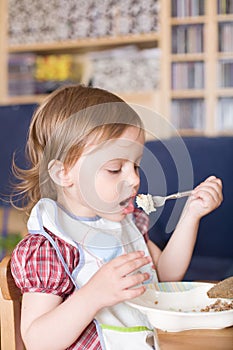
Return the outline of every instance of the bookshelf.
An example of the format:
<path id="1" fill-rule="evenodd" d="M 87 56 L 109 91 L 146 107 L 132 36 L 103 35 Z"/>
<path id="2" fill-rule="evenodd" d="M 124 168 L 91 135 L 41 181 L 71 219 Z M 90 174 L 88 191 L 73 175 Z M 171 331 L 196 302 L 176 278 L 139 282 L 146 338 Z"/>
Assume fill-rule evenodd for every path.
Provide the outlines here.
<path id="1" fill-rule="evenodd" d="M 119 8 L 115 8 L 115 26 L 116 32 L 107 36 L 71 38 L 70 40 L 61 40 L 46 42 L 40 42 L 16 43 L 9 40 L 7 26 L 8 0 L 0 0 L 0 7 L 0 67 L 1 82 L 0 87 L 0 104 L 14 104 L 39 102 L 44 98 L 44 94 L 25 94 L 21 96 L 9 96 L 8 89 L 9 80 L 8 65 L 10 55 L 29 53 L 42 55 L 57 54 L 84 54 L 96 51 L 102 51 L 131 45 L 135 45 L 139 49 L 160 48 L 159 71 L 159 83 L 157 88 L 152 88 L 146 91 L 118 91 L 116 92 L 128 102 L 146 106 L 158 112 L 174 124 L 181 134 L 204 134 L 208 135 L 225 134 L 232 134 L 233 130 L 232 110 L 233 106 L 233 0 L 159 0 L 159 7 L 158 19 L 159 26 L 155 30 L 141 34 L 135 32 L 127 33 L 120 30 Z M 123 2 L 115 1 L 123 6 Z M 157 1 L 150 0 L 150 4 Z"/>
<path id="2" fill-rule="evenodd" d="M 217 22 L 219 36 L 218 45 L 218 89 L 217 94 L 218 98 L 217 105 L 217 127 L 219 131 L 224 131 L 224 129 L 232 129 L 233 119 L 233 92 L 232 94 L 233 86 L 233 1 L 226 0 L 218 1 L 217 9 L 218 19 L 218 24 Z"/>
<path id="3" fill-rule="evenodd" d="M 233 133 L 233 118 L 232 114 L 233 104 L 233 0 L 170 0 L 164 2 L 162 18 L 166 27 L 166 34 L 169 39 L 165 41 L 161 38 L 163 65 L 162 73 L 166 81 L 162 83 L 162 95 L 166 97 L 167 104 L 166 113 L 174 125 L 184 134 L 206 134 L 211 135 Z"/>

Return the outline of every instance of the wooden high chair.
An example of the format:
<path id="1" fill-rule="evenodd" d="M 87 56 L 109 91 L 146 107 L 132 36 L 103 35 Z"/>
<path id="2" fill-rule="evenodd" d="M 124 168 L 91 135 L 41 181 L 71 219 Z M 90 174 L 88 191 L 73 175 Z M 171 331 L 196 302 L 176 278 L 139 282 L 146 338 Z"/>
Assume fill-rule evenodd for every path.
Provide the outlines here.
<path id="1" fill-rule="evenodd" d="M 21 293 L 15 284 L 14 280 L 11 273 L 10 266 L 10 256 L 6 256 L 0 263 L 0 285 L 1 289 L 0 294 L 0 302 L 1 342 L 1 350 L 23 350 L 24 348 L 23 342 L 20 333 L 20 324 L 21 302 Z"/>

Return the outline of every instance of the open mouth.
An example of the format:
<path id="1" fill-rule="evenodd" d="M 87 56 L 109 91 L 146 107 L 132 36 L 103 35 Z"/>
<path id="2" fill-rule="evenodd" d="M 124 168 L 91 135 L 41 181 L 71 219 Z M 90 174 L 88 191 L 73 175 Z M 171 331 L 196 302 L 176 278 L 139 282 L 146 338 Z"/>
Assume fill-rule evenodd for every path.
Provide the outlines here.
<path id="1" fill-rule="evenodd" d="M 134 212 L 134 200 L 135 196 L 131 196 L 124 200 L 119 203 L 122 208 L 123 206 L 123 213 L 125 214 L 129 214 Z"/>
<path id="2" fill-rule="evenodd" d="M 124 206 L 124 207 L 128 205 L 132 199 L 132 197 L 130 197 L 124 200 L 119 203 L 120 206 Z"/>

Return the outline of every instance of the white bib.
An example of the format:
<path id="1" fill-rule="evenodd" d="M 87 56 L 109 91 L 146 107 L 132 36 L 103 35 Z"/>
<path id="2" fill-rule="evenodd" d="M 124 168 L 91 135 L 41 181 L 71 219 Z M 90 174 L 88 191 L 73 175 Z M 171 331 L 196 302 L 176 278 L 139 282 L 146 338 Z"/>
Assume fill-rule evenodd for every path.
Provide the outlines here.
<path id="1" fill-rule="evenodd" d="M 138 250 L 142 250 L 149 256 L 149 251 L 142 235 L 135 225 L 130 214 L 121 222 L 114 222 L 101 218 L 97 217 L 93 219 L 78 218 L 68 213 L 55 202 L 53 200 L 44 198 L 39 201 L 32 211 L 28 223 L 28 229 L 30 234 L 41 234 L 47 237 L 56 250 L 59 257 L 76 288 L 81 288 L 98 270 L 102 265 L 122 254 Z M 104 308 L 96 315 L 95 322 L 98 334 L 100 338 L 102 349 L 111 350 L 127 350 L 132 347 L 135 350 L 150 350 L 154 348 L 159 349 L 153 329 L 144 314 L 123 302 L 108 308 Z M 79 264 L 71 274 L 56 244 L 52 238 L 44 229 L 45 228 L 78 249 L 80 256 Z M 147 283 L 153 283 L 157 282 L 157 276 L 152 263 L 140 268 L 140 272 L 148 272 L 151 277 Z"/>

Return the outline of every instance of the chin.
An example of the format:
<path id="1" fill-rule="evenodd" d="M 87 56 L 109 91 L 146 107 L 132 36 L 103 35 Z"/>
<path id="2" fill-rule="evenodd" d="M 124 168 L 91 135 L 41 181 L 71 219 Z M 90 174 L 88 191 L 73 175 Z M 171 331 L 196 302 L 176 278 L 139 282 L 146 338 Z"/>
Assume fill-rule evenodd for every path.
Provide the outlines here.
<path id="1" fill-rule="evenodd" d="M 108 214 L 103 214 L 103 212 L 100 216 L 108 220 L 115 222 L 121 222 L 126 216 L 127 215 L 122 213 Z"/>

